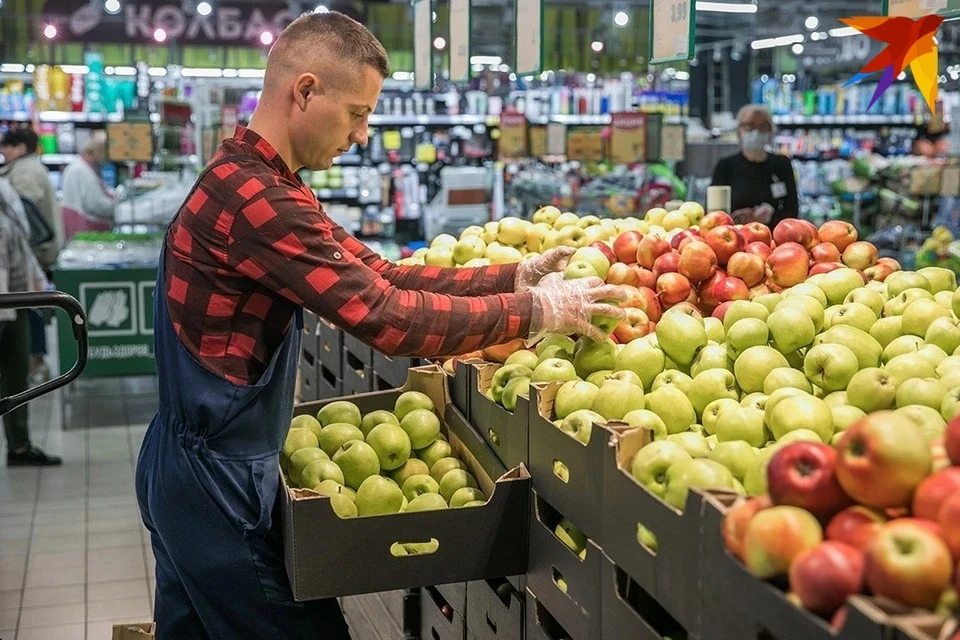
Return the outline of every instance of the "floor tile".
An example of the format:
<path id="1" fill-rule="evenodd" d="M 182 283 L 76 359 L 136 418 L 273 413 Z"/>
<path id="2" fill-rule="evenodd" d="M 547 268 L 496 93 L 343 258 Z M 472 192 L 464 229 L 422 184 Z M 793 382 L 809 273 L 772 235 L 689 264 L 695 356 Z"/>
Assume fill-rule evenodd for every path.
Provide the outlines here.
<path id="1" fill-rule="evenodd" d="M 18 633 L 17 640 L 50 640 L 55 637 L 58 640 L 85 640 L 86 625 L 82 623 L 58 626 L 37 627 L 25 629 L 21 629 Z"/>
<path id="2" fill-rule="evenodd" d="M 21 611 L 19 626 L 20 630 L 35 627 L 47 627 L 86 622 L 86 608 L 84 603 L 73 603 L 60 605 L 48 605 L 36 607 L 24 607 Z"/>
<path id="3" fill-rule="evenodd" d="M 147 620 L 151 616 L 150 603 L 145 595 L 136 597 L 89 602 L 87 606 L 87 621 L 98 621 L 105 620 L 117 622 L 123 621 L 130 622 Z"/>
<path id="4" fill-rule="evenodd" d="M 0 571 L 0 592 L 23 589 L 25 570 L 6 571 Z"/>
<path id="5" fill-rule="evenodd" d="M 139 578 L 146 578 L 146 571 L 142 557 L 139 561 L 129 561 L 105 564 L 92 564 L 88 567 L 87 574 L 87 582 L 90 583 L 120 580 L 129 580 Z"/>
<path id="6" fill-rule="evenodd" d="M 5 523 L 7 517 L 12 516 L 26 514 L 32 514 L 34 509 L 34 501 L 18 501 L 14 502 L 6 502 L 0 503 L 0 518 L 3 518 Z"/>
<path id="7" fill-rule="evenodd" d="M 4 630 L 0 629 L 0 637 L 4 640 L 16 640 L 17 634 L 16 629 L 12 629 Z"/>
<path id="8" fill-rule="evenodd" d="M 83 603 L 85 599 L 85 586 L 81 584 L 64 586 L 31 588 L 26 589 L 23 594 L 23 607 L 38 607 L 52 605 Z"/>
<path id="9" fill-rule="evenodd" d="M 84 550 L 86 541 L 86 535 L 66 534 L 68 535 L 46 536 L 34 538 L 30 546 L 30 553 L 47 553 L 74 550 Z"/>
<path id="10" fill-rule="evenodd" d="M 83 551 L 79 549 L 74 550 L 69 550 L 53 552 L 39 552 L 31 553 L 29 558 L 28 571 L 37 570 L 46 570 L 60 568 L 66 568 L 81 567 L 85 566 L 85 560 Z"/>
<path id="11" fill-rule="evenodd" d="M 140 523 L 138 519 L 127 517 L 116 519 L 101 519 L 91 520 L 87 525 L 87 530 L 91 537 L 104 533 L 116 533 L 124 531 L 139 531 Z"/>
<path id="12" fill-rule="evenodd" d="M 87 552 L 88 565 L 92 567 L 96 565 L 107 564 L 128 563 L 138 561 L 144 562 L 145 554 L 142 545 L 130 545 L 132 546 L 113 547 L 102 549 L 92 549 Z"/>
<path id="13" fill-rule="evenodd" d="M 108 621 L 102 621 L 90 622 L 88 621 L 86 629 L 86 636 L 87 640 L 110 640 L 112 637 L 112 633 L 113 623 Z"/>
<path id="14" fill-rule="evenodd" d="M 22 592 L 18 589 L 14 590 L 10 590 L 0 591 L 0 609 L 9 609 L 13 608 L 17 609 L 21 606 L 22 596 Z"/>
<path id="15" fill-rule="evenodd" d="M 25 569 L 26 565 L 26 554 L 5 554 L 0 556 L 0 571 L 16 571 Z"/>
<path id="16" fill-rule="evenodd" d="M 103 507 L 117 506 L 122 505 L 131 505 L 136 506 L 137 502 L 136 495 L 131 487 L 130 493 L 121 495 L 105 497 L 103 496 L 91 496 L 88 502 L 88 506 L 92 509 Z"/>
<path id="17" fill-rule="evenodd" d="M 87 510 L 88 521 L 130 519 L 140 523 L 141 517 L 139 507 L 133 504 L 119 504 L 119 505 L 96 507 L 92 507 Z"/>
<path id="18" fill-rule="evenodd" d="M 88 603 L 103 600 L 108 600 L 137 597 L 152 598 L 153 594 L 149 591 L 147 581 L 143 579 L 136 579 L 132 580 L 123 580 L 110 582 L 90 583 L 87 587 L 87 591 L 86 598 Z"/>
<path id="19" fill-rule="evenodd" d="M 85 521 L 87 516 L 85 508 L 76 508 L 68 510 L 62 510 L 38 512 L 35 517 L 34 521 L 34 525 L 56 524 L 77 522 L 81 522 Z"/>
<path id="20" fill-rule="evenodd" d="M 0 628 L 17 628 L 21 613 L 20 608 L 15 608 L 11 609 L 0 609 Z"/>
<path id="21" fill-rule="evenodd" d="M 28 524 L 27 526 L 7 527 L 0 527 L 0 545 L 5 546 L 5 541 L 12 541 L 24 539 L 28 539 L 30 536 L 31 528 Z"/>
<path id="22" fill-rule="evenodd" d="M 125 546 L 130 546 L 142 543 L 141 535 L 139 529 L 128 529 L 117 532 L 101 533 L 90 536 L 87 542 L 88 549 L 95 549 Z"/>
<path id="23" fill-rule="evenodd" d="M 52 498 L 48 499 L 41 499 L 37 505 L 37 513 L 52 512 L 64 510 L 77 510 L 82 505 L 78 505 L 77 500 L 69 498 Z"/>
<path id="24" fill-rule="evenodd" d="M 71 521 L 67 522 L 46 524 L 38 524 L 34 526 L 32 536 L 34 540 L 47 537 L 59 537 L 69 535 L 84 536 L 86 532 L 86 522 L 82 521 Z"/>
<path id="25" fill-rule="evenodd" d="M 33 587 L 58 586 L 78 584 L 83 584 L 85 577 L 84 567 L 69 567 L 54 569 L 30 570 L 27 572 L 26 583 L 26 588 Z"/>
<path id="26" fill-rule="evenodd" d="M 2 546 L 4 554 L 11 555 L 26 555 L 30 547 L 30 539 L 22 539 L 13 541 L 9 540 L 3 541 Z"/>

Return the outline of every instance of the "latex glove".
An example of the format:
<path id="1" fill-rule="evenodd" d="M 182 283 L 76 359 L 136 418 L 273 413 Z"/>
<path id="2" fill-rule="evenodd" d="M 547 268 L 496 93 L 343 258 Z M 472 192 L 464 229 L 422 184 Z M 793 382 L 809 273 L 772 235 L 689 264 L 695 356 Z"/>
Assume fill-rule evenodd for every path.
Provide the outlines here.
<path id="1" fill-rule="evenodd" d="M 584 278 L 565 281 L 560 273 L 554 273 L 543 277 L 537 286 L 531 288 L 534 310 L 530 331 L 532 342 L 549 333 L 578 334 L 586 335 L 598 342 L 606 340 L 606 334 L 590 322 L 592 317 L 601 315 L 624 319 L 626 315 L 624 310 L 612 303 L 629 299 L 629 291 L 625 286 L 604 284 L 600 278 Z"/>
<path id="2" fill-rule="evenodd" d="M 573 247 L 556 247 L 547 251 L 538 257 L 520 262 L 516 273 L 515 292 L 521 292 L 537 285 L 543 277 L 549 274 L 561 271 L 566 267 L 568 261 L 575 251 Z"/>

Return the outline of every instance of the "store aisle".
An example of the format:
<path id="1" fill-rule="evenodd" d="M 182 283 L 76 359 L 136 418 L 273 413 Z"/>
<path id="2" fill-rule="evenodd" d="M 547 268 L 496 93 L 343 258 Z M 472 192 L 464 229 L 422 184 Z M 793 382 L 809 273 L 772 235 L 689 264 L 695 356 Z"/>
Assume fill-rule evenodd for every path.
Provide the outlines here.
<path id="1" fill-rule="evenodd" d="M 141 441 L 156 404 L 154 378 L 84 382 L 72 388 L 67 410 L 61 409 L 61 396 L 56 392 L 31 404 L 31 433 L 35 442 L 46 450 L 64 457 L 63 467 L 39 469 L 0 467 L 0 639 L 30 640 L 56 638 L 60 640 L 109 640 L 113 623 L 151 621 L 154 565 L 147 532 L 143 529 L 137 509 L 134 486 L 134 468 Z"/>

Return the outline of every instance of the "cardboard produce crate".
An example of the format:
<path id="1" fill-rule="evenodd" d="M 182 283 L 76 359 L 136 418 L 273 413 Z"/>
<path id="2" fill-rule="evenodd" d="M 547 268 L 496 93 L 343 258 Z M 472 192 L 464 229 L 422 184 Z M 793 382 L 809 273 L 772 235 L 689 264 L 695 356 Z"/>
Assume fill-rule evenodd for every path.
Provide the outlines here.
<path id="1" fill-rule="evenodd" d="M 397 388 L 403 385 L 407 378 L 409 370 L 425 364 L 421 358 L 415 357 L 403 357 L 391 358 L 377 351 L 374 351 L 372 364 L 375 375 L 393 386 L 391 388 Z"/>
<path id="2" fill-rule="evenodd" d="M 662 640 L 662 638 L 684 638 L 693 637 L 655 600 L 635 581 L 624 571 L 618 567 L 604 554 L 602 559 L 601 618 L 602 635 L 603 639 L 614 638 L 629 638 L 633 640 Z"/>
<path id="3" fill-rule="evenodd" d="M 465 640 L 467 636 L 467 627 L 465 619 L 452 608 L 437 588 L 428 586 L 421 590 L 421 618 L 420 637 L 424 640 Z"/>
<path id="4" fill-rule="evenodd" d="M 467 582 L 457 582 L 453 583 L 433 585 L 434 587 L 455 612 L 466 618 L 467 604 Z"/>
<path id="5" fill-rule="evenodd" d="M 771 640 L 887 640 L 891 635 L 890 616 L 905 613 L 904 608 L 894 604 L 859 596 L 852 597 L 847 601 L 845 620 L 838 631 L 831 630 L 829 622 L 789 602 L 783 590 L 774 584 L 754 577 L 741 562 L 726 550 L 721 533 L 722 520 L 729 508 L 739 497 L 729 492 L 692 490 L 691 496 L 702 497 L 701 568 L 700 574 L 703 640 L 740 640 L 760 637 Z"/>
<path id="6" fill-rule="evenodd" d="M 519 396 L 514 411 L 510 411 L 488 398 L 486 394 L 490 388 L 494 374 L 503 366 L 497 363 L 471 362 L 469 368 L 469 422 L 476 428 L 506 466 L 513 467 L 522 463 L 528 465 L 528 441 L 529 437 L 530 403 L 528 398 Z"/>
<path id="7" fill-rule="evenodd" d="M 322 365 L 338 378 L 342 378 L 343 338 L 343 332 L 334 325 L 321 318 L 318 322 L 317 328 L 318 336 L 318 357 Z"/>
<path id="8" fill-rule="evenodd" d="M 397 388 L 398 385 L 393 384 L 382 378 L 378 375 L 376 371 L 373 371 L 373 391 L 388 391 Z"/>
<path id="9" fill-rule="evenodd" d="M 928 613 L 900 616 L 894 618 L 894 629 L 893 640 L 954 640 L 960 630 L 960 622 L 955 618 L 947 618 L 933 614 Z"/>
<path id="10" fill-rule="evenodd" d="M 359 361 L 345 346 L 343 352 L 343 394 L 348 396 L 350 395 L 366 393 L 373 391 L 373 374 L 372 367 Z"/>
<path id="11" fill-rule="evenodd" d="M 700 499 L 688 496 L 687 507 L 681 512 L 662 500 L 633 478 L 630 472 L 632 461 L 636 453 L 652 440 L 652 433 L 644 428 L 611 434 L 609 446 L 604 450 L 603 527 L 603 549 L 605 554 L 678 622 L 688 634 L 697 636 L 700 628 L 700 607 L 698 598 L 700 529 Z M 638 541 L 638 525 L 642 525 L 653 533 L 657 541 L 656 552 Z"/>
<path id="12" fill-rule="evenodd" d="M 525 591 L 525 640 L 567 640 L 573 637 L 541 602 L 529 588 Z"/>
<path id="13" fill-rule="evenodd" d="M 430 396 L 440 412 L 446 407 L 441 429 L 489 499 L 485 505 L 479 507 L 342 519 L 333 512 L 328 498 L 309 490 L 291 489 L 283 478 L 281 509 L 286 567 L 295 599 L 301 601 L 467 581 L 527 573 L 530 484 L 529 474 L 522 468 L 506 470 L 454 406 L 449 405 L 444 375 L 437 366 L 413 369 L 403 389 L 344 398 L 356 404 L 364 414 L 377 409 L 392 410 L 401 391 L 418 390 Z M 427 542 L 435 539 L 438 546 L 435 553 L 397 558 L 389 551 L 393 543 Z M 316 414 L 328 401 L 297 405 L 295 414 Z"/>
<path id="14" fill-rule="evenodd" d="M 317 371 L 317 400 L 327 400 L 339 397 L 344 395 L 343 385 L 343 381 L 331 371 L 321 364 Z"/>
<path id="15" fill-rule="evenodd" d="M 147 640 L 155 637 L 155 626 L 153 622 L 147 623 L 129 623 L 114 625 L 112 628 L 112 640 Z"/>
<path id="16" fill-rule="evenodd" d="M 453 372 L 451 376 L 448 370 L 448 385 L 452 403 L 464 416 L 470 416 L 469 406 L 471 367 L 472 363 L 483 361 L 475 360 L 464 361 L 457 359 L 453 361 Z"/>
<path id="17" fill-rule="evenodd" d="M 527 572 L 528 590 L 534 593 L 539 602 L 566 631 L 572 640 L 592 640 L 601 638 L 600 608 L 601 602 L 601 578 L 602 552 L 592 540 L 587 540 L 585 557 L 581 558 L 555 535 L 554 530 L 564 516 L 534 490 L 531 513 L 529 567 Z M 566 592 L 562 591 L 561 581 L 566 584 Z"/>
<path id="18" fill-rule="evenodd" d="M 319 354 L 318 317 L 314 314 L 308 311 L 304 310 L 303 315 L 303 323 L 301 345 L 302 353 L 310 356 L 312 363 L 315 363 Z"/>
<path id="19" fill-rule="evenodd" d="M 349 333 L 343 332 L 343 343 L 344 349 L 363 364 L 373 366 L 373 349 L 368 345 Z"/>
<path id="20" fill-rule="evenodd" d="M 316 367 L 306 364 L 305 360 L 301 358 L 301 363 L 299 367 L 300 389 L 300 402 L 307 402 L 321 400 L 319 393 L 318 380 L 319 373 Z"/>
<path id="21" fill-rule="evenodd" d="M 420 632 L 420 603 L 419 592 L 393 591 L 345 597 L 340 599 L 340 605 L 351 631 L 352 637 L 368 640 L 394 640 L 418 636 Z M 408 592 L 416 599 L 412 604 L 415 608 L 415 615 L 411 615 L 405 608 L 408 604 L 407 599 L 411 597 Z"/>
<path id="22" fill-rule="evenodd" d="M 509 579 L 502 579 L 473 581 L 467 584 L 467 625 L 468 633 L 473 640 L 522 640 L 525 628 L 524 609 L 524 591 L 516 589 Z"/>

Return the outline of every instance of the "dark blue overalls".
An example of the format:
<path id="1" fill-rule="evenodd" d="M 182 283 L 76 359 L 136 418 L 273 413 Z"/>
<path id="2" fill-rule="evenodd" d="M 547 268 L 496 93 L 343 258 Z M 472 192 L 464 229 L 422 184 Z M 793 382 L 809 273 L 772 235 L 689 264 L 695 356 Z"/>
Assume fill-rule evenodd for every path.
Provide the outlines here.
<path id="1" fill-rule="evenodd" d="M 349 634 L 336 599 L 302 603 L 294 602 L 284 566 L 277 497 L 279 485 L 279 455 L 291 417 L 303 314 L 298 310 L 283 341 L 259 381 L 247 386 L 233 384 L 203 367 L 184 348 L 174 330 L 167 310 L 163 252 L 160 260 L 154 301 L 155 319 L 155 346 L 159 386 L 159 410 L 145 434 L 137 466 L 136 486 L 142 519 L 150 532 L 156 564 L 155 622 L 157 640 L 302 638 L 349 639 Z"/>

